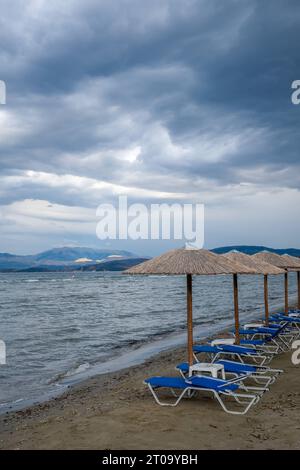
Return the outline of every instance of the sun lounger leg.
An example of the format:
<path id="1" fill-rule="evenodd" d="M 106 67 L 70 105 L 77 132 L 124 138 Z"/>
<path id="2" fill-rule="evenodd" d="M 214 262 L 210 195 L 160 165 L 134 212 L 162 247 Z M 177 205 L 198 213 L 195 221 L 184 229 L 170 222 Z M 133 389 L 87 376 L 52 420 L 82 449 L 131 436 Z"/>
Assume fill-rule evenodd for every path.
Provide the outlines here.
<path id="1" fill-rule="evenodd" d="M 240 411 L 234 410 L 229 410 L 222 399 L 218 393 L 214 391 L 214 395 L 224 411 L 229 414 L 239 415 L 243 415 L 247 413 L 250 408 L 259 401 L 259 397 L 255 395 L 245 395 L 232 393 L 228 393 L 228 396 L 232 396 L 239 404 L 244 404 L 248 403 L 244 410 Z M 248 401 L 244 402 L 240 400 L 241 398 L 246 399 L 248 398 Z"/>
<path id="2" fill-rule="evenodd" d="M 187 391 L 191 389 L 188 388 L 184 389 L 183 391 L 178 397 L 174 403 L 170 403 L 164 402 L 161 401 L 151 385 L 151 384 L 148 383 L 148 386 L 157 404 L 158 404 L 161 406 L 169 406 L 174 407 L 178 405 L 178 404 L 187 392 Z"/>

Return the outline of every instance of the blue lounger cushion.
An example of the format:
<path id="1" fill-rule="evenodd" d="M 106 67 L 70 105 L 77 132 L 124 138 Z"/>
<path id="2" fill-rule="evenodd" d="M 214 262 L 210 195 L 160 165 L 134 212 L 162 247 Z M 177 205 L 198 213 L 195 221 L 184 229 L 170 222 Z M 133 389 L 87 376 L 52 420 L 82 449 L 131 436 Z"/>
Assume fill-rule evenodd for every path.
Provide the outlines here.
<path id="1" fill-rule="evenodd" d="M 258 333 L 258 330 L 253 328 L 254 329 L 239 329 L 239 334 L 242 335 L 252 335 Z M 235 330 L 232 330 L 232 333 L 235 333 Z"/>
<path id="2" fill-rule="evenodd" d="M 223 364 L 225 371 L 237 373 L 253 373 L 257 372 L 257 367 L 253 365 L 239 363 L 237 362 L 222 360 L 220 360 L 215 363 L 219 364 Z"/>
<path id="3" fill-rule="evenodd" d="M 202 353 L 200 352 L 207 353 L 216 353 L 221 351 L 218 347 L 209 345 L 194 345 L 193 347 L 193 351 L 197 353 Z"/>
<path id="4" fill-rule="evenodd" d="M 188 373 L 189 371 L 189 364 L 186 362 L 185 362 L 178 364 L 176 367 L 176 369 L 180 370 L 184 373 Z"/>
<path id="5" fill-rule="evenodd" d="M 145 379 L 144 382 L 148 384 L 148 383 L 154 388 L 163 387 L 179 389 L 184 389 L 190 386 L 186 384 L 185 380 L 179 377 L 152 377 L 148 379 Z"/>
<path id="6" fill-rule="evenodd" d="M 232 345 L 220 344 L 218 346 L 204 345 L 197 345 L 193 346 L 193 351 L 196 353 L 211 353 L 215 354 L 219 353 L 223 351 L 226 352 L 230 352 L 240 354 L 246 354 L 255 355 L 258 353 L 253 349 L 236 345 Z"/>
<path id="7" fill-rule="evenodd" d="M 283 313 L 275 313 L 277 314 L 272 314 L 272 316 L 270 318 L 271 322 L 273 320 L 277 321 L 288 320 L 292 320 L 296 319 L 296 320 L 300 321 L 300 318 L 298 317 L 293 317 L 289 315 L 287 315 Z"/>
<path id="8" fill-rule="evenodd" d="M 261 327 L 262 328 L 243 329 L 239 329 L 240 336 L 241 335 L 245 335 L 264 334 L 273 336 L 275 335 L 281 330 L 277 328 L 273 328 Z M 235 333 L 235 331 L 232 332 Z"/>
<path id="9" fill-rule="evenodd" d="M 152 377 L 145 380 L 145 383 L 150 384 L 154 388 L 166 388 L 183 389 L 191 387 L 197 387 L 201 388 L 212 389 L 216 391 L 234 391 L 238 389 L 240 385 L 229 383 L 223 380 L 207 377 L 198 377 L 194 376 L 186 380 L 182 378 L 166 377 Z"/>
<path id="10" fill-rule="evenodd" d="M 281 327 L 277 328 L 273 327 L 260 327 L 262 328 L 258 328 L 257 331 L 260 332 L 272 335 L 276 335 L 281 329 Z"/>
<path id="11" fill-rule="evenodd" d="M 219 379 L 208 377 L 202 377 L 194 376 L 187 379 L 186 382 L 192 384 L 192 386 L 198 386 L 202 388 L 212 389 L 218 391 L 234 391 L 238 389 L 239 387 L 240 386 L 235 383 L 230 383 L 226 381 Z"/>
<path id="12" fill-rule="evenodd" d="M 242 345 L 247 345 L 247 344 L 249 345 L 260 346 L 265 344 L 265 341 L 263 340 L 251 339 L 247 340 L 247 339 L 245 340 L 241 340 L 240 343 Z"/>
<path id="13" fill-rule="evenodd" d="M 232 345 L 222 344 L 223 345 L 218 345 L 218 346 L 222 351 L 235 353 L 242 354 L 246 354 L 255 355 L 258 353 L 254 350 L 243 346 L 236 345 Z"/>
<path id="14" fill-rule="evenodd" d="M 223 360 L 219 360 L 214 363 L 216 364 L 220 364 L 224 366 L 225 373 L 226 372 L 231 372 L 240 374 L 253 373 L 257 372 L 257 368 L 256 366 L 247 364 L 239 363 L 232 361 Z M 181 370 L 184 374 L 189 373 L 189 364 L 185 362 L 184 362 L 177 365 L 176 369 Z"/>
<path id="15" fill-rule="evenodd" d="M 291 323 L 300 323 L 300 318 L 295 317 L 291 317 L 283 315 L 278 317 L 280 321 L 285 321 Z"/>

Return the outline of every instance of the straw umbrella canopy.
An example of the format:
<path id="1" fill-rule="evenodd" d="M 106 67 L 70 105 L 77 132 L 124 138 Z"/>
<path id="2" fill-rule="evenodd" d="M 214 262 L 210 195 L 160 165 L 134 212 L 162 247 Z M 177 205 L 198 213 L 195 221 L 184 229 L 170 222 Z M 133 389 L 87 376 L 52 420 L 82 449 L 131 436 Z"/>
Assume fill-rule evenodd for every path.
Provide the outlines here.
<path id="1" fill-rule="evenodd" d="M 297 272 L 297 276 L 298 294 L 298 309 L 300 309 L 300 258 L 299 258 L 285 254 L 286 255 L 282 255 L 282 259 L 283 258 L 290 264 L 290 268 L 288 268 L 292 271 L 296 271 Z"/>
<path id="2" fill-rule="evenodd" d="M 288 268 L 291 269 L 300 269 L 300 258 L 286 254 L 282 255 L 281 258 L 285 260 L 288 265 Z"/>
<path id="3" fill-rule="evenodd" d="M 217 275 L 232 274 L 235 276 L 238 274 L 255 274 L 254 270 L 245 266 L 222 257 L 203 249 L 186 249 L 182 248 L 173 250 L 131 268 L 123 273 L 125 274 L 140 275 L 186 275 L 187 283 L 187 310 L 188 350 L 188 361 L 191 366 L 193 362 L 193 330 L 192 307 L 192 275 Z M 235 286 L 235 310 L 238 314 L 237 291 L 237 283 Z"/>
<path id="4" fill-rule="evenodd" d="M 269 323 L 269 312 L 268 289 L 268 275 L 277 275 L 286 273 L 282 268 L 279 268 L 274 265 L 265 262 L 258 259 L 254 259 L 250 256 L 241 252 L 236 251 L 232 251 L 222 255 L 226 258 L 244 265 L 248 267 L 256 270 L 257 274 L 261 274 L 264 275 L 264 295 L 265 313 L 266 325 L 270 324 Z"/>
<path id="5" fill-rule="evenodd" d="M 285 254 L 280 257 L 287 263 L 288 269 L 292 269 L 295 270 L 300 269 L 300 258 L 293 256 L 287 255 L 289 254 Z"/>
<path id="6" fill-rule="evenodd" d="M 288 269 L 292 267 L 291 264 L 294 264 L 289 260 L 285 259 L 284 257 L 279 255 L 275 253 L 264 251 L 265 252 L 260 252 L 253 255 L 252 256 L 255 260 L 259 260 L 262 261 L 267 262 L 281 268 L 285 269 L 284 280 L 285 278 L 284 284 L 285 282 L 285 314 L 288 314 L 289 309 L 288 292 Z"/>

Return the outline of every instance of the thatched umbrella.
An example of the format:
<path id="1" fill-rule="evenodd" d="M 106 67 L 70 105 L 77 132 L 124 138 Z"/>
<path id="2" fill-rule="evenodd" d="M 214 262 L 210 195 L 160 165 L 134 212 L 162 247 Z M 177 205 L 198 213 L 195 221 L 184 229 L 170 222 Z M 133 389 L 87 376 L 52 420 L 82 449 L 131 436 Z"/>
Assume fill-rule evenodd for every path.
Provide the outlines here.
<path id="1" fill-rule="evenodd" d="M 297 272 L 297 276 L 298 294 L 298 308 L 300 311 L 300 258 L 299 258 L 292 256 L 285 254 L 287 255 L 282 255 L 282 259 L 283 257 L 290 265 L 290 269 L 291 271 L 295 271 Z"/>
<path id="2" fill-rule="evenodd" d="M 267 262 L 281 268 L 285 269 L 284 280 L 285 278 L 285 314 L 288 314 L 289 309 L 288 292 L 288 269 L 293 267 L 292 262 L 288 260 L 283 256 L 278 255 L 278 254 L 265 251 L 256 254 L 251 256 L 256 260 L 258 260 L 262 261 Z"/>
<path id="3" fill-rule="evenodd" d="M 187 319 L 188 341 L 188 361 L 191 366 L 193 362 L 193 331 L 192 308 L 192 275 L 216 275 L 233 274 L 235 279 L 238 274 L 255 274 L 254 270 L 240 264 L 221 257 L 209 251 L 202 249 L 174 249 L 162 255 L 140 264 L 126 271 L 125 274 L 146 275 L 156 274 L 167 275 L 186 275 L 187 283 Z M 234 285 L 235 312 L 236 318 L 238 320 L 237 282 Z M 240 340 L 237 336 L 237 342 Z"/>
<path id="4" fill-rule="evenodd" d="M 235 251 L 231 251 L 222 256 L 226 257 L 226 258 L 244 265 L 248 267 L 256 270 L 257 274 L 261 274 L 264 275 L 264 293 L 265 315 L 266 325 L 270 324 L 269 323 L 269 313 L 268 290 L 268 275 L 275 275 L 284 274 L 286 271 L 273 265 L 252 257 L 248 255 L 241 252 Z"/>

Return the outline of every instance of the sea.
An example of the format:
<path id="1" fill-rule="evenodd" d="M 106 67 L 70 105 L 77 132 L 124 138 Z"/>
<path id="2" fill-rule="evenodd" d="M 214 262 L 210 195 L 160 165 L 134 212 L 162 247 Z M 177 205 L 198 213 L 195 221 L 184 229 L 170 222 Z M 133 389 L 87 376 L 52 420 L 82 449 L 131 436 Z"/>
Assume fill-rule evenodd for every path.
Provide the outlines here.
<path id="1" fill-rule="evenodd" d="M 6 344 L 6 365 L 0 365 L 0 413 L 21 408 L 58 395 L 68 387 L 86 378 L 139 364 L 157 353 L 186 343 L 186 280 L 184 276 L 129 276 L 122 273 L 98 272 L 54 273 L 0 273 L 0 339 Z M 233 293 L 231 276 L 193 276 L 193 307 L 195 340 L 200 341 L 219 331 L 233 328 Z M 264 311 L 263 276 L 244 275 L 239 277 L 239 298 L 241 323 L 262 316 Z M 281 308 L 284 302 L 284 280 L 281 276 L 269 276 L 269 297 L 271 310 Z M 296 273 L 289 273 L 289 295 L 291 304 L 295 302 L 297 296 Z"/>

